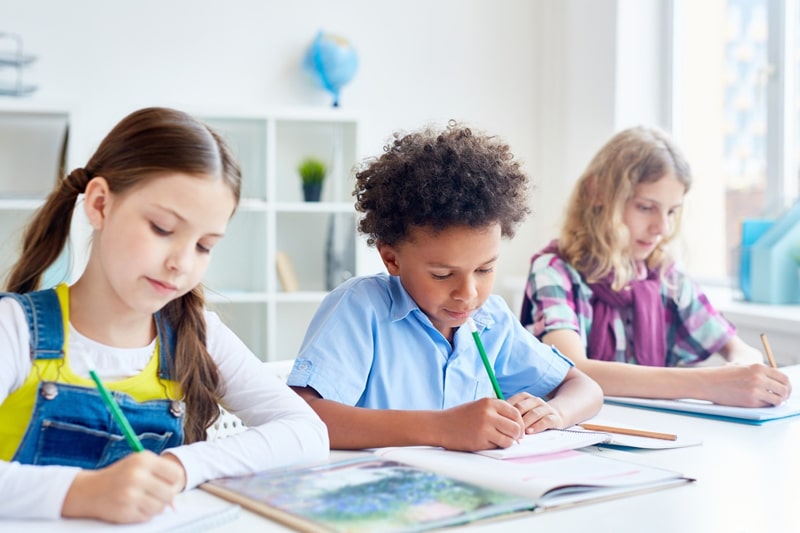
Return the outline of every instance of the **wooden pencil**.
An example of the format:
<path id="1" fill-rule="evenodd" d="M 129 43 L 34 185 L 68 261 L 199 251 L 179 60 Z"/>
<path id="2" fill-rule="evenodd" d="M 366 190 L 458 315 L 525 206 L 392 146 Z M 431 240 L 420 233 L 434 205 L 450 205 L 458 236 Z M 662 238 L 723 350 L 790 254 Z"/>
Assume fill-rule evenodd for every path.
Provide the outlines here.
<path id="1" fill-rule="evenodd" d="M 656 439 L 673 441 L 677 440 L 677 435 L 673 434 L 655 432 L 644 430 L 617 427 L 586 423 L 579 424 L 579 426 L 587 430 L 613 433 L 625 435 L 646 437 Z"/>
<path id="2" fill-rule="evenodd" d="M 767 338 L 766 334 L 761 333 L 760 337 L 768 360 L 769 364 L 772 368 L 777 368 L 777 364 L 774 357 Z"/>

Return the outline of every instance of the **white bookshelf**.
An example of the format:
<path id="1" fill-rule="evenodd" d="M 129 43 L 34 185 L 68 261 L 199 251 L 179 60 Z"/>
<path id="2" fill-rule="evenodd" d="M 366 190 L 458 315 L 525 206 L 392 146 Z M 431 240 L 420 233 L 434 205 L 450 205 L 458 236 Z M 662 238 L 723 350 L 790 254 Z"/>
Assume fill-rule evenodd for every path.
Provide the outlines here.
<path id="1" fill-rule="evenodd" d="M 359 119 L 332 109 L 294 113 L 234 114 L 202 113 L 197 115 L 220 132 L 232 146 L 242 166 L 243 180 L 242 199 L 239 209 L 232 220 L 225 238 L 214 250 L 211 265 L 204 281 L 210 304 L 258 356 L 267 362 L 295 358 L 311 318 L 332 284 L 326 281 L 326 249 L 331 220 L 335 217 L 345 261 L 353 268 L 349 275 L 364 273 L 365 265 L 374 264 L 374 250 L 368 249 L 356 232 L 352 169 L 359 159 Z M 328 169 L 320 202 L 304 202 L 297 167 L 299 162 L 308 155 L 326 161 Z M 288 256 L 298 280 L 299 290 L 287 292 L 281 284 L 276 268 L 276 257 L 279 250 Z"/>

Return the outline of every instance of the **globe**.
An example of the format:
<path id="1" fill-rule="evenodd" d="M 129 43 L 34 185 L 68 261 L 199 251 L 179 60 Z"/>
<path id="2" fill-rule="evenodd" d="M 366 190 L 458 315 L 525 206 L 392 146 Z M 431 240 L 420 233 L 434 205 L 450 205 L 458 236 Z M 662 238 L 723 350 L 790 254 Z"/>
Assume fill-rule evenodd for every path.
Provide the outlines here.
<path id="1" fill-rule="evenodd" d="M 353 79 L 358 66 L 358 60 L 356 52 L 348 40 L 340 36 L 320 31 L 305 53 L 303 61 L 303 68 L 309 74 L 316 84 L 329 92 L 333 98 L 333 107 L 338 107 L 341 88 Z"/>

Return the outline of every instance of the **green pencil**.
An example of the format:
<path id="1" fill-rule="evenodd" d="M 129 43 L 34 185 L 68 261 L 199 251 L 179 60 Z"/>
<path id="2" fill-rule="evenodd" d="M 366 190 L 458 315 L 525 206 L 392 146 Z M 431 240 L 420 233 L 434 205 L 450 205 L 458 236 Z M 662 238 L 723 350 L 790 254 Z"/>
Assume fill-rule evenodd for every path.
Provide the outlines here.
<path id="1" fill-rule="evenodd" d="M 494 390 L 498 399 L 505 400 L 504 396 L 497 381 L 492 367 L 489 361 L 475 324 L 471 316 L 466 320 L 481 357 L 483 363 L 491 382 Z"/>
<path id="2" fill-rule="evenodd" d="M 118 404 L 110 393 L 103 384 L 99 377 L 89 363 L 84 354 L 80 354 L 89 370 L 89 375 L 95 383 L 100 394 L 104 402 L 122 431 L 122 432 L 130 447 L 136 452 L 140 452 L 144 451 L 144 447 Z"/>

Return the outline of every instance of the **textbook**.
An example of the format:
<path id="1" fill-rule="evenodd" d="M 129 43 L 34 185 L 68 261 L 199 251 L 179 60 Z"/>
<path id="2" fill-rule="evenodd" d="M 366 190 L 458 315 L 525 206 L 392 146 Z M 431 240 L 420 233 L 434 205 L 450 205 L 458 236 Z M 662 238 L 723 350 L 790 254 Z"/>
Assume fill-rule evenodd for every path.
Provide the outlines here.
<path id="1" fill-rule="evenodd" d="M 578 450 L 570 450 L 549 454 L 499 460 L 476 453 L 450 451 L 432 447 L 396 447 L 376 449 L 370 455 L 305 468 L 263 472 L 252 476 L 213 480 L 202 485 L 202 489 L 302 531 L 310 532 L 331 531 L 365 532 L 384 531 L 421 531 L 507 515 L 516 511 L 542 512 L 552 509 L 686 484 L 694 481 L 676 472 Z"/>
<path id="2" fill-rule="evenodd" d="M 793 391 L 793 395 L 785 402 L 779 406 L 752 408 L 721 405 L 702 400 L 686 399 L 670 400 L 628 397 L 606 396 L 604 400 L 608 403 L 628 406 L 661 410 L 734 422 L 758 425 L 767 422 L 800 415 L 800 393 Z M 793 384 L 800 385 L 800 365 L 778 368 L 788 376 Z"/>
<path id="3" fill-rule="evenodd" d="M 419 531 L 462 524 L 481 519 L 533 508 L 533 499 L 500 490 L 495 490 L 385 458 L 373 456 L 361 456 L 354 458 L 297 469 L 283 469 L 246 476 L 213 480 L 201 485 L 201 489 L 238 504 L 250 510 L 304 532 L 342 532 Z"/>

